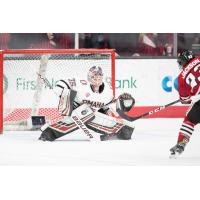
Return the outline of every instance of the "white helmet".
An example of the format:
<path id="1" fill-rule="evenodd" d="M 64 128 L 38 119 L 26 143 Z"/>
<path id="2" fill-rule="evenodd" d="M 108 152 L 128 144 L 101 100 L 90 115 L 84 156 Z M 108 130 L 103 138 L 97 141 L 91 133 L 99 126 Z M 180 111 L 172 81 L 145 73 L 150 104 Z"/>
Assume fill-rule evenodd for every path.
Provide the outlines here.
<path id="1" fill-rule="evenodd" d="M 93 85 L 101 85 L 102 83 L 103 77 L 103 73 L 102 68 L 98 66 L 98 67 L 96 66 L 94 66 L 90 68 L 88 74 L 87 79 L 88 77 L 88 81 Z M 100 77 L 99 78 L 97 81 L 96 77 Z"/>

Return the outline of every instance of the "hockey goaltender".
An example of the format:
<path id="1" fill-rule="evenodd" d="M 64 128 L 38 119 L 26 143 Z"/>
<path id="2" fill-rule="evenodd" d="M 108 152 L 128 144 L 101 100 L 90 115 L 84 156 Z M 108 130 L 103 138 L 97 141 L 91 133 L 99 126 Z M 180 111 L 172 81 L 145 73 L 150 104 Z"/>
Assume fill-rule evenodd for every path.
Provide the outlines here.
<path id="1" fill-rule="evenodd" d="M 112 90 L 110 85 L 103 81 L 103 72 L 101 67 L 97 66 L 93 66 L 88 70 L 87 80 L 81 80 L 77 79 L 73 81 L 69 79 L 65 80 L 60 80 L 55 86 L 54 91 L 59 98 L 58 109 L 59 113 L 64 117 L 63 119 L 58 121 L 51 124 L 45 123 L 41 128 L 42 133 L 38 140 L 47 141 L 53 141 L 65 135 L 73 132 L 79 129 L 91 140 L 93 139 L 97 139 L 102 141 L 112 139 L 130 140 L 133 132 L 135 128 L 128 125 L 122 120 L 117 119 L 116 108 L 123 110 L 125 112 L 129 111 L 135 104 L 135 100 L 130 94 L 126 93 L 121 94 L 117 99 L 114 99 Z"/>

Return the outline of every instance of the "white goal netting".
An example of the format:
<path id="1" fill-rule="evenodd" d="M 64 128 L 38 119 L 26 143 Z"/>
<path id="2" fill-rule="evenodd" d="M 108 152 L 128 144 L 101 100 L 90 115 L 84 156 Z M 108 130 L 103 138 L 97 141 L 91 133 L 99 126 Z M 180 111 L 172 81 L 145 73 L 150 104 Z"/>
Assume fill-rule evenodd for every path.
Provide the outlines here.
<path id="1" fill-rule="evenodd" d="M 30 53 L 28 53 L 21 51 L 14 53 L 5 53 L 3 60 L 3 90 L 4 88 L 3 100 L 4 104 L 3 109 L 3 125 L 4 130 L 29 130 L 28 121 L 31 116 L 45 116 L 46 121 L 62 118 L 58 113 L 57 109 L 58 101 L 52 90 L 45 86 L 37 74 L 38 73 L 47 78 L 51 86 L 53 88 L 58 80 L 63 79 L 69 79 L 73 82 L 77 77 L 86 81 L 89 68 L 95 65 L 102 67 L 104 74 L 104 81 L 110 82 L 114 88 L 114 70 L 113 51 L 91 51 L 87 50 L 79 52 L 71 52 L 66 50 L 66 53 L 52 52 L 54 51 L 43 53 L 42 51 Z"/>

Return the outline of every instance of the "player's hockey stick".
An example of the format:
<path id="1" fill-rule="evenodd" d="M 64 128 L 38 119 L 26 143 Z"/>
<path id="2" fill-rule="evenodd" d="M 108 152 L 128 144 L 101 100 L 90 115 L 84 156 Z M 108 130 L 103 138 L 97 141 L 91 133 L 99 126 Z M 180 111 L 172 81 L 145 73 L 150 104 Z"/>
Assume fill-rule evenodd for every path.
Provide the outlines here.
<path id="1" fill-rule="evenodd" d="M 145 117 L 149 116 L 161 111 L 162 110 L 166 109 L 166 108 L 179 102 L 180 102 L 180 99 L 177 100 L 170 103 L 159 107 L 153 110 L 143 114 L 139 116 L 133 117 L 126 115 L 122 110 L 118 108 L 117 111 L 117 112 L 119 115 L 120 116 L 124 119 L 128 121 L 131 121 L 132 122 Z"/>

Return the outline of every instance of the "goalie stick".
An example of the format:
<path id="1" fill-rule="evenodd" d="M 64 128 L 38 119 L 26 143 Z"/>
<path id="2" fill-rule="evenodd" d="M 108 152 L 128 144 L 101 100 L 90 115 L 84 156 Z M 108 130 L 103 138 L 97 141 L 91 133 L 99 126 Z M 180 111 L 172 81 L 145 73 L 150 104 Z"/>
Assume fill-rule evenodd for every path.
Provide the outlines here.
<path id="1" fill-rule="evenodd" d="M 145 117 L 148 116 L 149 116 L 161 111 L 162 110 L 166 109 L 166 108 L 179 102 L 180 102 L 180 99 L 177 100 L 170 103 L 159 107 L 153 110 L 143 114 L 139 116 L 133 117 L 126 115 L 121 109 L 117 108 L 117 112 L 119 115 L 120 116 L 124 119 L 128 121 L 132 122 Z"/>

